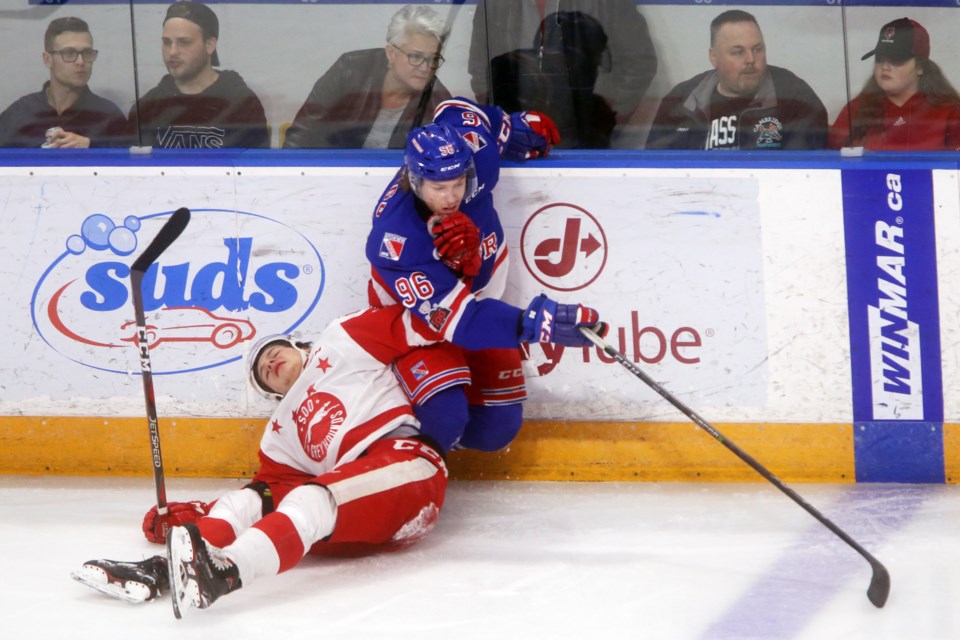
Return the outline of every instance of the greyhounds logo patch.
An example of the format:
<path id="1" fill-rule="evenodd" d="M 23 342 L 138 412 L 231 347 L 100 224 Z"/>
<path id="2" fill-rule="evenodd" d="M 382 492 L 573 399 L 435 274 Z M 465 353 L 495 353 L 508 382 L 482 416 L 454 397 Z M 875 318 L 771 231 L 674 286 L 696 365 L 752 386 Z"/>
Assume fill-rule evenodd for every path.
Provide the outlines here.
<path id="1" fill-rule="evenodd" d="M 299 439 L 305 452 L 312 460 L 319 461 L 323 460 L 339 428 L 347 417 L 346 409 L 338 398 L 328 393 L 318 391 L 312 386 L 308 392 L 307 398 L 302 402 L 292 416 L 293 421 L 296 426 Z"/>
<path id="2" fill-rule="evenodd" d="M 380 257 L 395 261 L 399 261 L 406 239 L 407 238 L 391 233 L 386 233 L 381 243 L 379 254 Z"/>
<path id="3" fill-rule="evenodd" d="M 758 134 L 757 143 L 757 148 L 780 148 L 782 139 L 782 124 L 776 117 L 764 117 L 755 125 L 753 131 Z"/>

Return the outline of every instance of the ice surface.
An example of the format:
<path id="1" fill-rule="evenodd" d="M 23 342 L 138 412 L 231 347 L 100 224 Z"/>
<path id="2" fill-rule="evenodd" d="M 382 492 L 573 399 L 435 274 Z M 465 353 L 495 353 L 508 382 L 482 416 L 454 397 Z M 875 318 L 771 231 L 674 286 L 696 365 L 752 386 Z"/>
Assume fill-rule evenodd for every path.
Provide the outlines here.
<path id="1" fill-rule="evenodd" d="M 154 498 L 152 479 L 0 476 L 0 542 L 6 554 L 0 594 L 4 638 L 177 639 L 415 639 L 420 640 L 614 638 L 686 639 L 935 640 L 960 638 L 960 492 L 954 485 L 793 485 L 802 496 L 879 558 L 891 572 L 893 588 L 885 609 L 875 609 L 865 597 L 871 574 L 868 562 L 768 483 L 737 484 L 452 482 L 438 527 L 424 541 L 404 552 L 357 559 L 308 558 L 288 573 L 258 581 L 177 622 L 168 599 L 137 606 L 114 601 L 69 579 L 69 573 L 91 558 L 139 559 L 162 551 L 144 540 L 139 530 L 141 517 Z M 170 479 L 167 488 L 169 500 L 211 499 L 242 481 Z"/>

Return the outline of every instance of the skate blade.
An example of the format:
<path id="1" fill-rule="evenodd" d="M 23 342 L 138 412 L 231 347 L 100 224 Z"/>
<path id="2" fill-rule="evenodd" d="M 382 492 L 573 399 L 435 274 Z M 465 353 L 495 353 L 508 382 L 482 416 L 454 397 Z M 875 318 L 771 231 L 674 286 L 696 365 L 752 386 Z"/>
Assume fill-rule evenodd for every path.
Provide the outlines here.
<path id="1" fill-rule="evenodd" d="M 140 604 L 157 598 L 151 598 L 150 589 L 139 583 L 129 581 L 123 582 L 111 582 L 103 570 L 95 567 L 84 567 L 79 570 L 73 572 L 69 575 L 75 580 L 115 599 L 134 604 Z"/>
<path id="2" fill-rule="evenodd" d="M 168 535 L 167 545 L 168 549 L 168 560 L 169 580 L 171 587 L 172 604 L 175 617 L 179 619 L 192 608 L 201 608 L 199 590 L 196 580 L 189 575 L 186 567 L 194 561 L 194 551 L 192 541 L 188 532 L 181 528 L 174 528 Z"/>

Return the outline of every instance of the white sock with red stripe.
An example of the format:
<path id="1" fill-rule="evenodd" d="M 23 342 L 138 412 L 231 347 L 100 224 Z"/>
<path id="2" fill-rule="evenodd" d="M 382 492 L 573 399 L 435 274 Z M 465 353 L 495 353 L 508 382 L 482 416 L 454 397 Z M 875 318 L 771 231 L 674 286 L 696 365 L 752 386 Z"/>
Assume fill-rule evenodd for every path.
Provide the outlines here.
<path id="1" fill-rule="evenodd" d="M 229 492 L 220 497 L 210 510 L 209 514 L 198 522 L 198 526 L 204 539 L 216 547 L 223 548 L 235 541 L 238 536 L 248 529 L 262 517 L 263 504 L 261 496 L 255 491 L 251 489 L 242 489 Z"/>
<path id="2" fill-rule="evenodd" d="M 242 584 L 246 585 L 261 576 L 272 575 L 288 570 L 298 563 L 314 543 L 332 534 L 336 519 L 336 504 L 328 489 L 317 485 L 306 485 L 293 490 L 283 499 L 275 512 L 258 521 L 255 525 L 240 535 L 235 542 L 224 549 L 226 554 L 238 567 Z"/>

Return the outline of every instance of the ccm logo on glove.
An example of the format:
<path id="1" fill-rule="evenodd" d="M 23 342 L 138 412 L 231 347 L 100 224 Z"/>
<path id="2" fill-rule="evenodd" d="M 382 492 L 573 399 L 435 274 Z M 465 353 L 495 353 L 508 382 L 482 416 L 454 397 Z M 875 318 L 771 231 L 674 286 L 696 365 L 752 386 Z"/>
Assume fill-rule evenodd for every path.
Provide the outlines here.
<path id="1" fill-rule="evenodd" d="M 600 322 L 598 311 L 578 304 L 560 304 L 542 294 L 530 303 L 521 317 L 520 338 L 521 342 L 533 341 L 554 343 L 566 346 L 578 347 L 591 346 L 591 341 L 581 332 L 581 328 L 591 329 L 601 337 L 608 331 L 606 325 Z"/>

